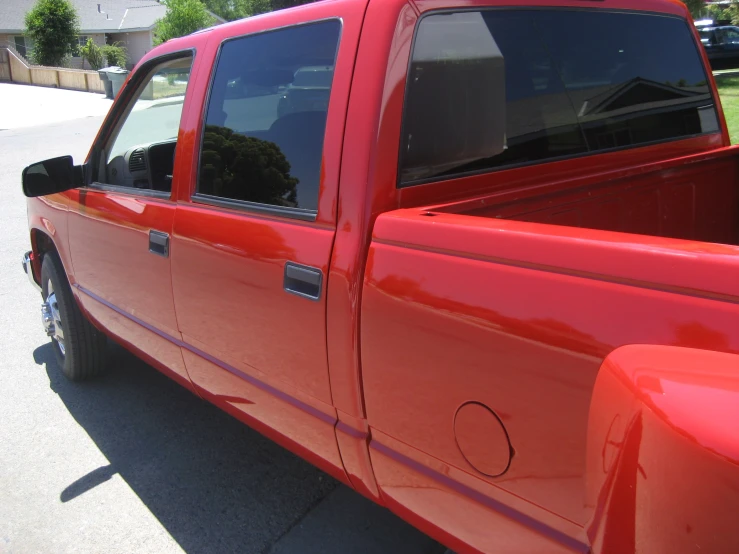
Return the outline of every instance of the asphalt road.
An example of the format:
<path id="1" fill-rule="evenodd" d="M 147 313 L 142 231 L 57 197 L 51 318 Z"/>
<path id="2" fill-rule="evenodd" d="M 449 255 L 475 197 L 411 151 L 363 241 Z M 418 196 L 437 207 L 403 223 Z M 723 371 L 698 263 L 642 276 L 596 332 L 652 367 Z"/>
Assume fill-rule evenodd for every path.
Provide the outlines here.
<path id="1" fill-rule="evenodd" d="M 119 347 L 111 346 L 106 376 L 89 384 L 71 384 L 61 376 L 40 322 L 40 296 L 28 283 L 19 261 L 29 247 L 24 200 L 19 181 L 22 168 L 32 162 L 68 153 L 81 163 L 103 118 L 98 116 L 0 132 L 0 436 L 0 552 L 4 553 L 229 552 L 291 554 L 374 553 L 435 554 L 445 549 L 385 510 L 379 508 L 300 459 L 175 384 Z M 9 109 L 0 84 L 0 111 Z M 33 106 L 20 104 L 10 109 L 33 111 Z"/>

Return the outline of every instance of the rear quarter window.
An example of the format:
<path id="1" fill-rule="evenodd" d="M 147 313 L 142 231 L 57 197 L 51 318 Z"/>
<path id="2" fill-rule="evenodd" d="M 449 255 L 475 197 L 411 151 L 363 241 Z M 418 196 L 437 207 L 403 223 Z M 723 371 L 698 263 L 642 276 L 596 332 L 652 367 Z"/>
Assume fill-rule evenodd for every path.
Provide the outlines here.
<path id="1" fill-rule="evenodd" d="M 542 9 L 531 10 L 495 9 L 426 15 L 416 29 L 406 93 L 400 157 L 400 187 L 467 174 L 685 138 L 719 131 L 719 122 L 705 70 L 688 22 L 680 18 L 643 13 L 596 10 Z"/>

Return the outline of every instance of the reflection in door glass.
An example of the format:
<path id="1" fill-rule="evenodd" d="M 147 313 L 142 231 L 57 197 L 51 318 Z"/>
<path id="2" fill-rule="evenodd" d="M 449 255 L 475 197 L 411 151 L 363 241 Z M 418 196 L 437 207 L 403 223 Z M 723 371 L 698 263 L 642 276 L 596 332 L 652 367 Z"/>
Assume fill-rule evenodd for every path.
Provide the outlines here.
<path id="1" fill-rule="evenodd" d="M 214 79 L 203 138 L 198 193 L 214 197 L 312 211 L 317 210 L 325 128 L 341 24 L 337 19 L 283 29 L 229 41 L 223 45 Z"/>

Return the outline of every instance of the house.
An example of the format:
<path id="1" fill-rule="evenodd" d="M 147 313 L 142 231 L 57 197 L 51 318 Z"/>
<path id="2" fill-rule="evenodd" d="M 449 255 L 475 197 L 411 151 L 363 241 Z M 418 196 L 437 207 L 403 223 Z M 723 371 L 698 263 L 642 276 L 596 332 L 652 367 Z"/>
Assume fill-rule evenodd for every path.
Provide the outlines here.
<path id="1" fill-rule="evenodd" d="M 81 46 L 90 38 L 99 46 L 120 42 L 127 50 L 129 68 L 133 67 L 153 46 L 153 30 L 156 22 L 166 14 L 166 7 L 156 0 L 71 0 L 78 14 L 80 31 L 78 41 Z M 23 36 L 25 14 L 34 6 L 36 0 L 0 0 L 0 47 L 11 46 L 26 58 L 34 47 L 29 38 Z M 74 68 L 82 68 L 83 62 L 82 57 L 76 56 L 70 59 L 70 66 Z M 211 13 L 220 23 L 225 21 Z"/>

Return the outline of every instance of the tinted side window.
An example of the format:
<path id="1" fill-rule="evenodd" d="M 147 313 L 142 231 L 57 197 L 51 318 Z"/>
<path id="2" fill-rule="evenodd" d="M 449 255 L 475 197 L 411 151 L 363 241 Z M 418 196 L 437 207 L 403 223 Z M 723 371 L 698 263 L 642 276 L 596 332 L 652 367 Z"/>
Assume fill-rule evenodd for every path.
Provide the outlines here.
<path id="1" fill-rule="evenodd" d="M 719 131 L 718 119 L 703 65 L 687 22 L 677 18 L 635 13 L 553 9 L 533 10 L 497 10 L 430 15 L 421 20 L 416 35 L 406 96 L 400 163 L 400 186 L 462 173 L 480 171 L 669 140 Z M 497 103 L 505 108 L 499 116 L 491 106 Z M 484 132 L 479 126 L 495 127 Z"/>
<path id="2" fill-rule="evenodd" d="M 263 33 L 229 41 L 223 44 L 216 68 L 207 110 L 200 163 L 198 194 L 227 199 L 315 211 L 318 203 L 323 144 L 328 105 L 340 32 L 340 21 L 332 20 Z"/>

